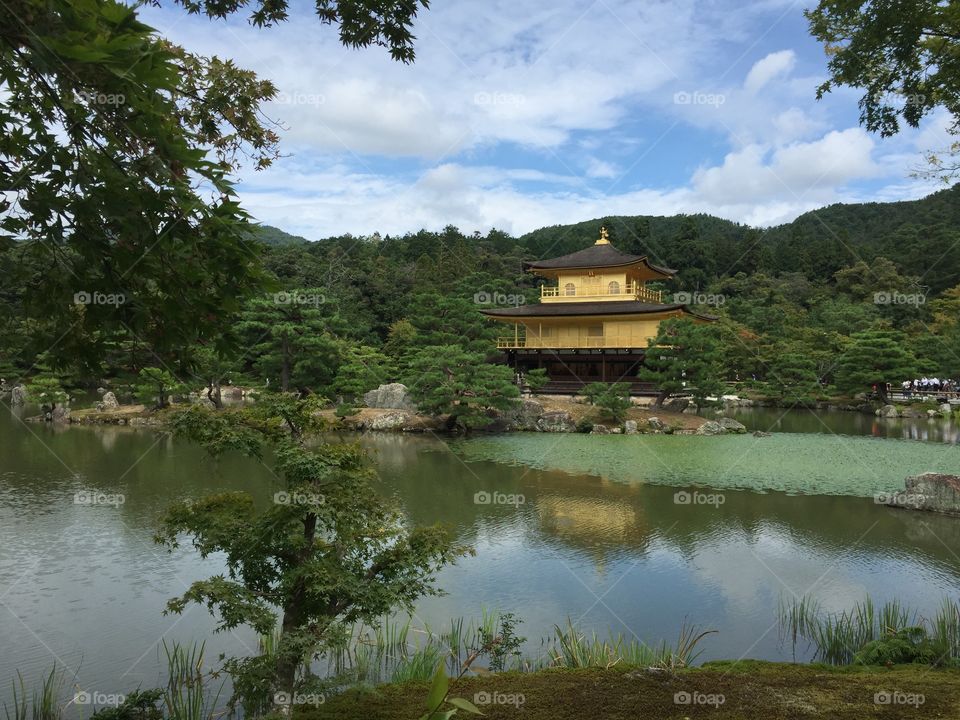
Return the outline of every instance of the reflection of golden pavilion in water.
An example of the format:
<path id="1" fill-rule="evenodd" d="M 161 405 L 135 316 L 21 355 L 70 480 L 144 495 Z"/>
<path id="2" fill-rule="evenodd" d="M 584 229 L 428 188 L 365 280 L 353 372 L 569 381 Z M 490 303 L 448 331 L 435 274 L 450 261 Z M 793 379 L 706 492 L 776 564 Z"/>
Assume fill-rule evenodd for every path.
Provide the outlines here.
<path id="1" fill-rule="evenodd" d="M 609 554 L 622 552 L 624 548 L 641 549 L 646 547 L 650 534 L 650 529 L 642 509 L 636 502 L 635 489 L 601 480 L 598 485 L 586 489 L 602 490 L 602 496 L 571 494 L 570 487 L 558 487 L 559 492 L 544 491 L 537 494 L 536 509 L 544 535 L 556 538 L 565 545 L 582 549 L 595 559 L 598 570 L 602 570 Z M 585 489 L 581 484 L 580 491 Z"/>

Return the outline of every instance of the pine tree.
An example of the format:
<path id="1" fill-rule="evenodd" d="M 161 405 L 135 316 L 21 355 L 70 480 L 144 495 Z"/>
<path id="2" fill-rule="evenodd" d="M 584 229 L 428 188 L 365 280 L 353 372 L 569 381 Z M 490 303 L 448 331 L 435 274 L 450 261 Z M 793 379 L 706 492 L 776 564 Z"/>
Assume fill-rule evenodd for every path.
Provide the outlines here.
<path id="1" fill-rule="evenodd" d="M 655 406 L 659 408 L 670 395 L 685 392 L 691 393 L 698 408 L 709 404 L 708 396 L 718 396 L 722 391 L 722 372 L 720 358 L 718 331 L 714 326 L 698 323 L 686 318 L 665 321 L 660 324 L 657 337 L 647 350 L 639 376 L 645 381 L 654 383 L 659 391 Z"/>
<path id="2" fill-rule="evenodd" d="M 852 335 L 850 344 L 840 357 L 835 377 L 836 386 L 842 391 L 852 393 L 862 392 L 871 387 L 875 387 L 880 400 L 887 403 L 886 383 L 898 383 L 905 379 L 914 377 L 917 371 L 917 361 L 913 353 L 903 345 L 903 338 L 899 333 L 881 330 L 869 330 Z"/>

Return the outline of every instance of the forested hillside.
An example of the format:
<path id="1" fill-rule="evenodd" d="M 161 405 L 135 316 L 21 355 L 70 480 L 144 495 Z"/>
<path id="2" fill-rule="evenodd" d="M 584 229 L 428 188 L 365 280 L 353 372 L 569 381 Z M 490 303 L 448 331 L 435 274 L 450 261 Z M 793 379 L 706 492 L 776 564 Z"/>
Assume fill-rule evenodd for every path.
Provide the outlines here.
<path id="1" fill-rule="evenodd" d="M 95 366 L 69 370 L 71 381 L 91 384 L 158 365 L 192 380 L 227 371 L 236 378 L 310 390 L 331 397 L 351 397 L 379 382 L 421 375 L 436 364 L 436 347 L 465 354 L 456 362 L 473 370 L 497 357 L 491 346 L 498 329 L 478 312 L 484 305 L 539 301 L 538 279 L 523 271 L 523 261 L 565 254 L 589 246 L 606 224 L 613 243 L 623 251 L 646 255 L 680 272 L 662 289 L 705 306 L 703 310 L 720 317 L 721 349 L 725 379 L 765 381 L 770 392 L 786 392 L 782 386 L 794 381 L 812 387 L 811 396 L 829 391 L 845 353 L 889 354 L 891 346 L 907 354 L 897 369 L 951 376 L 960 374 L 960 186 L 914 202 L 832 206 L 765 231 L 707 216 L 595 218 L 575 225 L 542 228 L 516 239 L 498 231 L 467 236 L 454 227 L 393 237 L 344 235 L 307 242 L 275 228 L 260 227 L 253 253 L 273 280 L 269 290 L 222 319 L 223 338 L 214 345 L 158 356 L 145 337 L 103 333 L 86 338 L 98 348 Z M 58 353 L 42 323 L 28 321 L 15 291 L 3 297 L 4 331 L 0 337 L 0 364 L 6 378 L 20 378 L 48 368 L 65 374 L 74 359 Z M 116 312 L 137 312 L 138 299 L 130 296 Z M 0 260 L 16 263 L 15 248 Z"/>

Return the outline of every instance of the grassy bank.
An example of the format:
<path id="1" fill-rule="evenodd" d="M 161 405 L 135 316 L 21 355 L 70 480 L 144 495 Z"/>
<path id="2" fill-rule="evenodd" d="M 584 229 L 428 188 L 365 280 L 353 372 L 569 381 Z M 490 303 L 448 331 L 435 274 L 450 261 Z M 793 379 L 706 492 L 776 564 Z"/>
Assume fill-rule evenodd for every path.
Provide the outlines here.
<path id="1" fill-rule="evenodd" d="M 695 669 L 668 672 L 626 667 L 606 669 L 554 669 L 533 673 L 507 673 L 461 680 L 453 685 L 451 696 L 475 700 L 486 717 L 516 720 L 646 720 L 700 718 L 747 720 L 909 718 L 960 718 L 960 670 L 933 670 L 923 666 L 899 666 L 895 668 L 843 668 L 744 661 L 737 663 L 714 662 Z M 355 690 L 329 700 L 322 705 L 301 708 L 296 720 L 412 720 L 422 715 L 429 684 L 412 682 L 364 691 Z M 482 704 L 484 697 L 494 698 L 499 702 Z M 460 711 L 456 717 L 474 717 Z"/>

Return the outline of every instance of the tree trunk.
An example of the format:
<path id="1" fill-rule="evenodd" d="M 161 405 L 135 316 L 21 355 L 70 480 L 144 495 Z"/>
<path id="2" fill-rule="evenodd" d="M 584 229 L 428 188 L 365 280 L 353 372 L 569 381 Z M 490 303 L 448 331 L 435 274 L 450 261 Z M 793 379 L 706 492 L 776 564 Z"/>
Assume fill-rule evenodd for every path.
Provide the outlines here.
<path id="1" fill-rule="evenodd" d="M 662 408 L 663 404 L 669 397 L 670 393 L 667 391 L 661 391 L 658 395 L 655 402 L 653 407 L 658 409 Z"/>
<path id="2" fill-rule="evenodd" d="M 219 410 L 223 409 L 221 390 L 221 385 L 219 379 L 212 379 L 208 386 L 207 396 L 210 401 L 214 404 L 215 408 Z"/>
<path id="3" fill-rule="evenodd" d="M 281 350 L 282 357 L 281 378 L 281 392 L 289 392 L 290 376 L 290 366 L 289 345 L 287 339 L 284 337 Z"/>
<path id="4" fill-rule="evenodd" d="M 293 696 L 296 683 L 296 674 L 302 659 L 300 655 L 285 647 L 284 638 L 302 628 L 306 619 L 303 615 L 306 586 L 305 579 L 297 579 L 288 601 L 284 606 L 279 647 L 279 656 L 277 660 L 275 690 Z M 315 514 L 309 512 L 303 520 L 305 544 L 298 558 L 298 564 L 303 565 L 311 558 L 315 539 L 317 518 Z"/>

